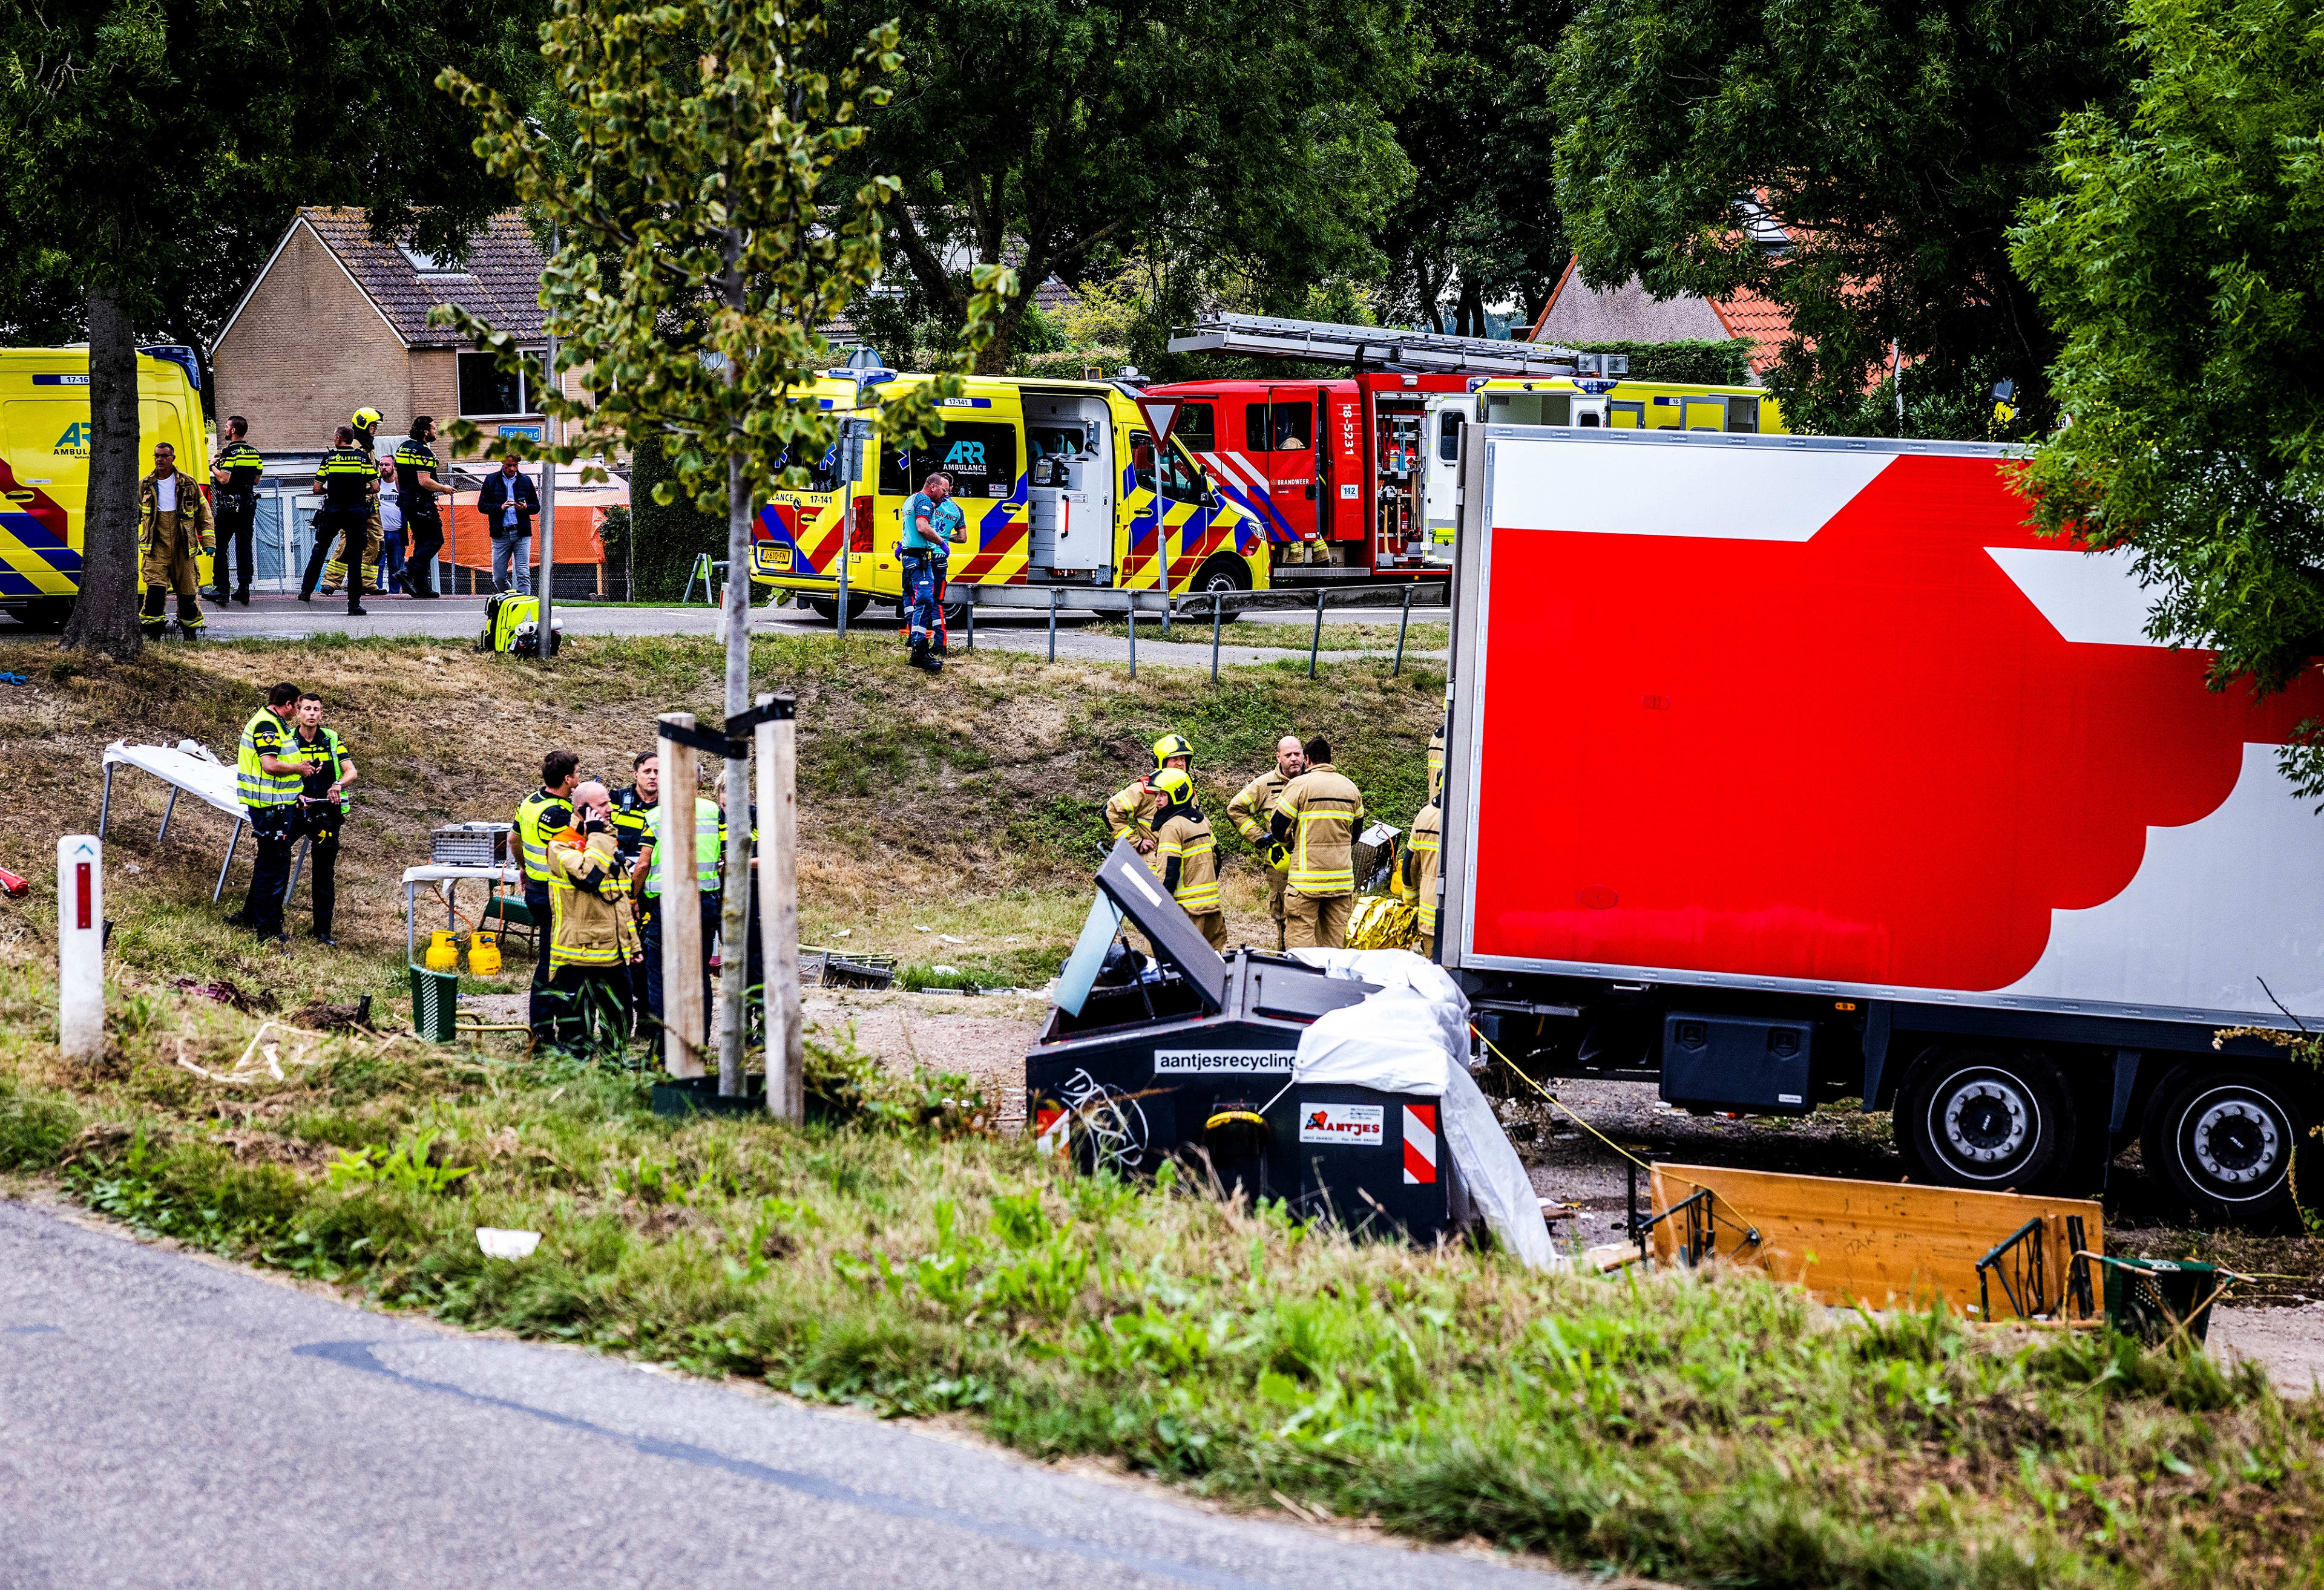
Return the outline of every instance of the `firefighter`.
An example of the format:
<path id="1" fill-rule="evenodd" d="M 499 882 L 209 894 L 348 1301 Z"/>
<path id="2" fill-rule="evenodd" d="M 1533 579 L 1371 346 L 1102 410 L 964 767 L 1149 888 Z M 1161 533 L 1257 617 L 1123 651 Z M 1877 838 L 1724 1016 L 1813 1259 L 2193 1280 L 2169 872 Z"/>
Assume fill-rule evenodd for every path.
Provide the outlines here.
<path id="1" fill-rule="evenodd" d="M 577 783 L 577 756 L 562 749 L 549 751 L 541 760 L 541 786 L 517 805 L 513 824 L 520 845 L 524 899 L 536 937 L 536 966 L 530 985 L 528 1019 L 537 1037 L 549 1033 L 552 1015 L 549 988 L 552 940 L 552 873 L 549 854 L 550 838 L 574 826 L 573 795 Z"/>
<path id="2" fill-rule="evenodd" d="M 208 502 L 197 481 L 177 470 L 173 446 L 162 442 L 153 448 L 153 471 L 140 482 L 139 493 L 144 593 L 140 625 L 147 639 L 159 639 L 166 626 L 165 603 L 172 590 L 177 595 L 179 629 L 187 639 L 197 639 L 206 623 L 198 601 L 198 556 L 213 552 L 213 524 Z"/>
<path id="3" fill-rule="evenodd" d="M 264 469 L 263 458 L 246 439 L 248 422 L 243 416 L 228 416 L 223 427 L 226 444 L 212 463 L 217 535 L 211 599 L 221 605 L 230 599 L 247 606 L 254 571 L 254 557 L 255 486 Z M 238 559 L 239 581 L 228 584 Z"/>
<path id="4" fill-rule="evenodd" d="M 1414 820 L 1403 856 L 1398 860 L 1399 892 L 1414 900 L 1425 954 L 1432 960 L 1435 959 L 1442 804 L 1433 799 Z"/>
<path id="5" fill-rule="evenodd" d="M 1157 740 L 1151 747 L 1156 770 L 1118 791 L 1106 802 L 1104 815 L 1111 840 L 1129 839 L 1139 853 L 1151 855 L 1157 843 L 1153 832 L 1154 816 L 1161 803 L 1153 780 L 1163 769 L 1174 767 L 1190 773 L 1194 748 L 1183 736 L 1172 731 Z"/>
<path id="6" fill-rule="evenodd" d="M 356 433 L 351 425 L 337 427 L 334 446 L 317 466 L 316 486 L 325 501 L 312 520 L 315 539 L 303 576 L 300 601 L 310 602 L 318 582 L 327 572 L 325 563 L 335 534 L 338 536 L 343 558 L 351 548 L 359 554 L 367 523 L 374 513 L 378 484 L 376 470 L 368 454 L 355 445 Z M 349 588 L 348 615 L 367 616 L 360 602 L 360 585 Z"/>
<path id="7" fill-rule="evenodd" d="M 1445 758 L 1446 734 L 1444 727 L 1441 723 L 1428 743 L 1426 757 L 1430 802 L 1435 802 L 1441 795 Z"/>
<path id="8" fill-rule="evenodd" d="M 1214 838 L 1210 823 L 1197 804 L 1192 777 L 1181 768 L 1167 767 L 1157 772 L 1152 781 L 1161 803 L 1157 811 L 1156 855 L 1164 887 L 1194 922 L 1212 948 L 1222 953 L 1228 946 L 1216 864 Z"/>
<path id="9" fill-rule="evenodd" d="M 407 589 L 413 599 L 435 599 L 442 594 L 432 586 L 438 556 L 446 539 L 438 500 L 452 496 L 455 488 L 435 478 L 440 464 L 429 445 L 437 437 L 437 428 L 431 416 L 415 416 L 409 437 L 394 454 L 400 505 L 409 542 Z M 542 570 L 544 581 L 551 571 Z"/>
<path id="10" fill-rule="evenodd" d="M 1318 736 L 1304 745 L 1305 770 L 1288 783 L 1274 806 L 1269 824 L 1272 841 L 1287 848 L 1289 862 L 1285 904 L 1287 948 L 1343 948 L 1353 905 L 1354 885 L 1352 847 L 1365 812 L 1357 786 L 1333 767 L 1329 744 Z"/>
<path id="11" fill-rule="evenodd" d="M 632 994 L 628 967 L 632 937 L 622 922 L 622 901 L 628 888 L 611 819 L 611 797 L 605 785 L 591 780 L 572 791 L 573 825 L 550 837 L 548 845 L 550 910 L 546 936 L 549 946 L 548 998 L 549 1023 L 543 1042 L 552 1050 L 587 1058 L 621 1060 L 626 1053 Z"/>
<path id="12" fill-rule="evenodd" d="M 951 544 L 964 542 L 964 518 L 958 505 L 950 501 L 951 480 L 942 471 L 927 474 L 919 492 L 908 500 L 903 512 L 904 529 L 898 548 L 903 580 L 910 666 L 932 673 L 941 672 L 944 648 L 940 608 Z"/>
<path id="13" fill-rule="evenodd" d="M 1268 912 L 1277 927 L 1277 949 L 1286 946 L 1284 905 L 1288 850 L 1275 844 L 1269 832 L 1269 820 L 1275 804 L 1290 780 L 1305 769 L 1303 744 L 1296 735 L 1286 735 L 1278 740 L 1274 767 L 1249 782 L 1231 801 L 1227 809 L 1231 822 L 1263 859 L 1268 887 Z"/>
<path id="14" fill-rule="evenodd" d="M 295 753 L 292 724 L 301 693 L 298 685 L 281 682 L 270 690 L 265 707 L 252 716 L 243 730 L 237 763 L 237 795 L 246 810 L 257 850 L 250 887 L 242 909 L 225 919 L 228 925 L 254 929 L 262 944 L 287 941 L 283 930 L 284 899 L 299 825 L 300 800 L 308 767 Z"/>

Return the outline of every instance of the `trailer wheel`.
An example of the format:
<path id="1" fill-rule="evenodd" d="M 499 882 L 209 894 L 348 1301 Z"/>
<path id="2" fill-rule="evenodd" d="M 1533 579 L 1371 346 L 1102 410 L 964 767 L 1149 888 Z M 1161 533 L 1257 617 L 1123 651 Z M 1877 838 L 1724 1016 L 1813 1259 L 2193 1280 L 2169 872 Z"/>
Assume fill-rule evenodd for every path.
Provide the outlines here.
<path id="1" fill-rule="evenodd" d="M 2219 1071 L 2202 1064 L 2187 1064 L 2166 1075 L 2149 1105 L 2141 1134 L 2142 1155 L 2147 1168 L 2209 1219 L 2260 1228 L 2282 1227 L 2295 1220 L 2296 1174 L 2310 1180 L 2310 1199 L 2324 1188 L 2324 1148 L 2308 1136 L 2314 1114 L 2283 1080 L 2263 1071 Z M 2306 1148 L 2295 1163 L 2294 1150 Z"/>
<path id="2" fill-rule="evenodd" d="M 1895 1144 L 1916 1176 L 1941 1184 L 1990 1190 L 2049 1191 L 2070 1163 L 2076 1134 L 2070 1091 L 2056 1063 L 2039 1052 L 1961 1047 L 1933 1049 L 1914 1063 L 1898 1091 L 1894 1116 Z"/>

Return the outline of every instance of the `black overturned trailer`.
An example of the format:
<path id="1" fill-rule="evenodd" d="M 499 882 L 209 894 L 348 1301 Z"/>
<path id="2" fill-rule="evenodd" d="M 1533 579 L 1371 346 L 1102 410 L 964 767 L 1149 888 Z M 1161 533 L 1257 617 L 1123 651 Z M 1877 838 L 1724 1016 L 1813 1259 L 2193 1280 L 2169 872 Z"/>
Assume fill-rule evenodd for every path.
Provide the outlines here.
<path id="1" fill-rule="evenodd" d="M 1167 1160 L 1257 1198 L 1284 1199 L 1300 1214 L 1332 1218 L 1355 1230 L 1395 1228 L 1427 1244 L 1469 1225 L 1471 1209 L 1451 1155 L 1442 1148 L 1440 1098 L 1325 1083 L 1291 1085 L 1301 1034 L 1324 1013 L 1361 1003 L 1378 986 L 1327 974 L 1289 957 L 1240 949 L 1221 958 L 1127 843 L 1118 844 L 1096 877 L 1102 895 L 1153 946 L 1152 960 L 1116 942 L 1082 988 L 1070 964 L 1038 1045 L 1026 1061 L 1028 1117 L 1042 1142 L 1074 1154 L 1085 1169 L 1148 1176 Z"/>

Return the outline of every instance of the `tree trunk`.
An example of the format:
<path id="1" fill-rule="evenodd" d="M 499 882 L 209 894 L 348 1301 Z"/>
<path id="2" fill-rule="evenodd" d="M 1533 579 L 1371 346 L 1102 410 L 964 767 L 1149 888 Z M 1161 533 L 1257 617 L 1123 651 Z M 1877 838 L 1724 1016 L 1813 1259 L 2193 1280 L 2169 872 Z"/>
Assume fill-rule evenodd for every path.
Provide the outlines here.
<path id="1" fill-rule="evenodd" d="M 1481 301 L 1481 284 L 1470 271 L 1462 271 L 1459 302 L 1460 335 L 1481 338 L 1488 335 L 1483 305 Z"/>
<path id="2" fill-rule="evenodd" d="M 719 1006 L 722 1021 L 718 1092 L 726 1098 L 743 1095 L 748 1012 L 747 947 L 751 897 L 751 767 L 746 757 L 725 758 L 725 887 L 722 901 Z M 728 579 L 724 602 L 725 656 L 724 705 L 728 721 L 750 709 L 750 598 L 752 591 L 752 501 L 744 453 L 735 446 L 728 455 Z M 740 265 L 741 236 L 730 230 L 725 242 L 724 300 L 738 314 L 746 307 Z M 728 356 L 724 379 L 731 391 L 740 382 L 739 350 Z"/>
<path id="3" fill-rule="evenodd" d="M 142 593 L 137 525 L 140 426 L 134 330 L 116 290 L 102 287 L 90 290 L 88 306 L 91 449 L 78 598 L 61 644 L 125 659 L 140 650 L 139 608 Z"/>

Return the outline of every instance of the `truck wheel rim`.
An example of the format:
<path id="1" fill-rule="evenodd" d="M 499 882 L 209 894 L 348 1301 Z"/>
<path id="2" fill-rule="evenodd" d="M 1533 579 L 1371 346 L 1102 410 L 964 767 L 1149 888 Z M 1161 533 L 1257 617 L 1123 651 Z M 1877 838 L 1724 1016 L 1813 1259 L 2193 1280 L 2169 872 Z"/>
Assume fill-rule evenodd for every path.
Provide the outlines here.
<path id="1" fill-rule="evenodd" d="M 2282 1127 L 2272 1111 L 2247 1093 L 2230 1091 L 2204 1096 L 2190 1103 L 2184 1114 L 2182 1162 L 2198 1181 L 2209 1186 L 2227 1199 L 2239 1201 L 2271 1191 L 2283 1168 Z"/>
<path id="2" fill-rule="evenodd" d="M 1935 1112 L 1941 1130 L 1937 1136 L 1950 1156 L 1969 1169 L 1986 1170 L 2008 1165 L 2020 1159 L 2035 1133 L 2039 1117 L 2034 1103 L 2014 1079 L 1990 1073 L 1956 1079 L 1941 1090 Z"/>

